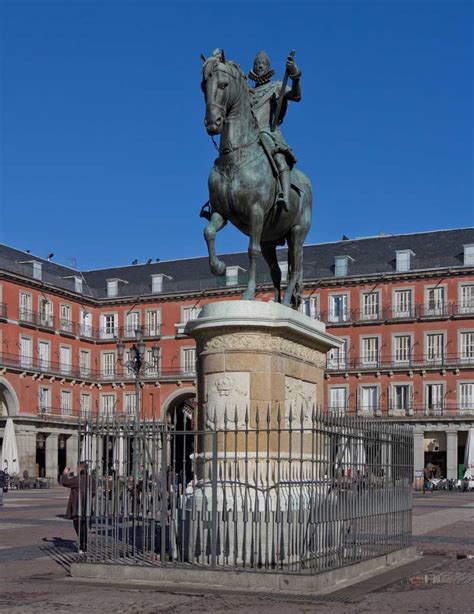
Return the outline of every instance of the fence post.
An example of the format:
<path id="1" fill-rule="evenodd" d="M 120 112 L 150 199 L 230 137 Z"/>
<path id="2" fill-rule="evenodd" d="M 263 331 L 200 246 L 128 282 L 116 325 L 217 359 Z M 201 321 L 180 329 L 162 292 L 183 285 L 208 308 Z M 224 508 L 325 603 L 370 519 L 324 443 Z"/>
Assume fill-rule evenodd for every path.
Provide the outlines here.
<path id="1" fill-rule="evenodd" d="M 211 534 L 211 566 L 215 569 L 217 561 L 217 534 L 218 530 L 217 523 L 217 479 L 218 473 L 217 438 L 217 425 L 215 430 L 213 431 L 212 436 L 212 493 L 211 516 L 212 527 Z"/>
<path id="2" fill-rule="evenodd" d="M 161 462 L 161 507 L 160 530 L 161 543 L 160 548 L 160 559 L 162 564 L 164 563 L 166 555 L 166 539 L 167 527 L 168 505 L 168 490 L 171 484 L 168 481 L 167 468 L 168 470 L 167 453 L 167 444 L 168 446 L 167 429 L 166 424 L 162 424 L 162 439 Z"/>

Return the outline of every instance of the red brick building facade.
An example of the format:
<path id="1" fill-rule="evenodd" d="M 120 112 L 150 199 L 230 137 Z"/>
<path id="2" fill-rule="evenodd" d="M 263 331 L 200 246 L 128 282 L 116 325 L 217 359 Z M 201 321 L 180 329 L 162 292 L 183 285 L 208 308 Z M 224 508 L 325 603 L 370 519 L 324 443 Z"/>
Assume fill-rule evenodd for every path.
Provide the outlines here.
<path id="1" fill-rule="evenodd" d="M 246 254 L 224 255 L 228 270 L 223 278 L 210 278 L 206 257 L 82 272 L 0 245 L 0 439 L 7 416 L 14 419 L 22 471 L 55 478 L 65 464 L 73 465 L 78 457 L 77 422 L 78 415 L 123 415 L 135 412 L 134 375 L 117 360 L 117 341 L 122 338 L 126 351 L 133 344 L 137 326 L 143 331 L 148 367 L 141 386 L 141 415 L 163 418 L 175 411 L 182 412 L 195 398 L 195 353 L 193 341 L 184 335 L 184 323 L 197 316 L 201 307 L 208 301 L 238 298 L 245 280 Z M 406 235 L 384 236 L 305 247 L 305 298 L 302 311 L 327 323 L 328 331 L 346 340 L 345 350 L 328 355 L 325 397 L 326 408 L 412 423 L 415 431 L 415 469 L 422 469 L 427 461 L 437 462 L 443 474 L 455 478 L 462 469 L 464 444 L 474 420 L 474 229 L 463 229 Z M 259 298 L 266 301 L 273 297 L 263 262 L 259 274 Z M 159 346 L 159 361 L 152 360 L 152 346 Z M 283 262 L 287 254 L 282 249 L 280 257 Z"/>

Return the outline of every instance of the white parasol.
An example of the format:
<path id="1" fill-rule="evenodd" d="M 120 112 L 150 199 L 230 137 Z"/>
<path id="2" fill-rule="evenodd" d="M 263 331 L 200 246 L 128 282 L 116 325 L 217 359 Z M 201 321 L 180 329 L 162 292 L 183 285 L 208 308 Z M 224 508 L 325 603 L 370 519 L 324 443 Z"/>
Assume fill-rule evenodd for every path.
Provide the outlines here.
<path id="1" fill-rule="evenodd" d="M 9 475 L 20 475 L 20 466 L 18 460 L 18 451 L 14 426 L 12 418 L 8 418 L 5 425 L 3 443 L 1 456 L 0 469 L 5 469 Z"/>
<path id="2" fill-rule="evenodd" d="M 474 480 L 474 428 L 469 428 L 468 435 L 466 443 L 464 460 L 465 470 L 464 478 L 470 480 Z"/>

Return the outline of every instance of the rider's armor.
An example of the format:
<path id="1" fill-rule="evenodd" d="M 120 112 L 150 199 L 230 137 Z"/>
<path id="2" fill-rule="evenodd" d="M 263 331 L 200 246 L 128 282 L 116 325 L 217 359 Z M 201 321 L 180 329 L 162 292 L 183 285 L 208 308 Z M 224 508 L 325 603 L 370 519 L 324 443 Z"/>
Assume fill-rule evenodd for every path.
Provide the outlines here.
<path id="1" fill-rule="evenodd" d="M 271 127 L 277 108 L 282 86 L 282 81 L 270 81 L 274 72 L 270 67 L 270 62 L 264 51 L 257 54 L 256 61 L 262 54 L 268 63 L 269 69 L 264 75 L 257 75 L 254 71 L 250 71 L 249 77 L 256 82 L 256 87 L 250 89 L 252 104 L 252 109 L 258 123 L 261 138 L 265 148 L 272 156 L 279 175 L 281 189 L 277 197 L 277 204 L 288 210 L 290 199 L 290 170 L 296 162 L 296 158 L 291 148 L 286 142 L 279 126 L 283 122 L 287 109 L 289 99 L 299 101 L 301 94 L 299 83 L 300 72 L 293 77 L 293 88 L 287 87 L 276 127 L 272 132 Z"/>

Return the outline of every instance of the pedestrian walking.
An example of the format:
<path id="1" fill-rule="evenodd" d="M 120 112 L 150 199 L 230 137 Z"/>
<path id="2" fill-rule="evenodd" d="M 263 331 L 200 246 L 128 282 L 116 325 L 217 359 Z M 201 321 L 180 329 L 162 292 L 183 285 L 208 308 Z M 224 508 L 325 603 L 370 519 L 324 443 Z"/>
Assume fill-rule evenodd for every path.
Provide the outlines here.
<path id="1" fill-rule="evenodd" d="M 95 484 L 91 477 L 87 475 L 86 463 L 82 462 L 78 466 L 78 476 L 72 476 L 69 467 L 65 468 L 61 477 L 61 484 L 70 489 L 70 493 L 66 511 L 66 518 L 71 519 L 76 533 L 79 539 L 79 553 L 81 554 L 87 551 L 88 520 L 90 519 L 92 499 L 96 494 Z"/>
<path id="2" fill-rule="evenodd" d="M 423 472 L 424 473 L 423 486 L 423 495 L 427 492 L 432 492 L 431 477 L 432 479 L 432 470 L 430 465 L 426 465 Z"/>

